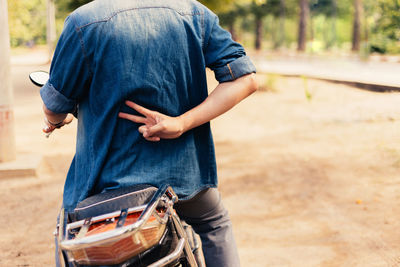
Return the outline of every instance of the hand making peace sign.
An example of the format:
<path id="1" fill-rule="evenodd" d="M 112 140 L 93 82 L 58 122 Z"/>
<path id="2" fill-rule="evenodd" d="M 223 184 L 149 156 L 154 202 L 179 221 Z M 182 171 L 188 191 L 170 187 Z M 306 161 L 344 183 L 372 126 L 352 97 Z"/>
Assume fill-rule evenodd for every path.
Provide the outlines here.
<path id="1" fill-rule="evenodd" d="M 147 109 L 131 101 L 126 101 L 125 104 L 136 111 L 144 116 L 144 117 L 121 112 L 119 113 L 119 117 L 125 119 L 138 123 L 143 125 L 139 127 L 139 131 L 147 141 L 160 141 L 160 139 L 172 139 L 177 138 L 183 134 L 184 130 L 183 120 L 179 117 L 171 117 L 158 112 Z"/>

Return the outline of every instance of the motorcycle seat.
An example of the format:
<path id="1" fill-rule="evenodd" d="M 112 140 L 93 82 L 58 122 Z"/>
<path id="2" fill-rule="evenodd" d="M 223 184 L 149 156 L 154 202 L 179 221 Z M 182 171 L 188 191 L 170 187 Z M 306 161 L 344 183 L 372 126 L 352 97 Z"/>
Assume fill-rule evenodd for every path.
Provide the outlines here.
<path id="1" fill-rule="evenodd" d="M 157 190 L 157 188 L 153 186 L 145 184 L 140 184 L 108 191 L 91 196 L 78 203 L 73 212 L 68 214 L 70 222 L 78 221 L 87 218 L 92 217 L 116 211 L 130 208 L 145 205 L 150 201 Z"/>

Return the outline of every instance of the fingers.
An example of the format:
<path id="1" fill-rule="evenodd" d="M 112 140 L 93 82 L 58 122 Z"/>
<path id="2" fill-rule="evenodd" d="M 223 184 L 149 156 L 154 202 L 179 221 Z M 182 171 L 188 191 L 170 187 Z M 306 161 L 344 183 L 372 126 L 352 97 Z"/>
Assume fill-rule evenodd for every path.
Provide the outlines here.
<path id="1" fill-rule="evenodd" d="M 154 117 L 155 112 L 146 108 L 143 107 L 133 102 L 128 100 L 129 101 L 125 101 L 125 104 L 139 113 L 145 116 L 145 117 L 138 116 L 126 113 L 120 112 L 118 116 L 121 118 L 130 120 L 137 123 L 145 124 L 149 124 L 149 121 L 153 121 L 153 123 L 157 123 L 154 121 L 156 121 L 155 116 Z M 147 141 L 158 142 L 161 138 L 155 134 L 159 133 L 158 132 L 162 131 L 164 127 L 158 124 L 155 125 L 150 127 L 149 125 L 143 125 L 138 128 L 138 130 L 143 136 Z"/>
<path id="2" fill-rule="evenodd" d="M 138 130 L 143 136 L 146 140 L 155 142 L 156 141 L 160 141 L 161 138 L 159 136 L 155 135 L 153 135 L 159 132 L 154 130 L 155 126 L 151 127 L 149 127 L 144 125 L 140 127 L 139 126 Z M 153 131 L 150 130 L 154 129 L 153 130 Z"/>
<path id="3" fill-rule="evenodd" d="M 146 132 L 148 131 L 148 127 L 144 125 L 142 127 L 141 125 L 138 129 L 138 130 L 142 135 Z"/>
<path id="4" fill-rule="evenodd" d="M 160 141 L 160 137 L 149 137 L 145 138 L 147 141 L 156 142 Z"/>
<path id="5" fill-rule="evenodd" d="M 145 116 L 151 116 L 153 112 L 154 111 L 152 111 L 141 106 L 131 101 L 127 100 L 126 102 L 125 100 L 125 104 L 135 110 L 141 114 Z"/>
<path id="6" fill-rule="evenodd" d="M 50 137 L 48 136 L 56 129 L 63 127 L 65 125 L 69 124 L 73 121 L 73 117 L 74 118 L 72 114 L 68 114 L 65 119 L 64 119 L 62 124 L 61 124 L 56 127 L 54 125 L 50 125 L 46 117 L 45 120 L 45 124 L 43 128 L 42 129 L 43 132 L 46 133 L 46 137 Z"/>
<path id="7" fill-rule="evenodd" d="M 164 130 L 164 126 L 161 125 L 161 124 L 157 124 L 153 126 L 148 128 L 147 133 L 146 135 L 148 136 L 152 136 Z"/>
<path id="8" fill-rule="evenodd" d="M 146 137 L 151 137 L 158 134 L 160 132 L 164 130 L 164 127 L 162 125 L 158 124 L 157 125 L 151 126 L 151 127 L 143 125 L 138 128 L 139 132 L 144 136 L 142 137 L 148 138 Z"/>
<path id="9" fill-rule="evenodd" d="M 50 133 L 55 130 L 55 127 L 53 127 L 49 125 L 45 125 L 42 130 L 44 133 Z"/>
<path id="10" fill-rule="evenodd" d="M 118 116 L 121 118 L 130 120 L 131 121 L 138 123 L 142 123 L 145 124 L 146 122 L 146 118 L 144 117 L 142 117 L 126 113 L 120 112 Z"/>
<path id="11" fill-rule="evenodd" d="M 45 116 L 44 118 L 44 125 L 42 129 L 43 132 L 47 134 L 51 133 L 52 132 L 57 128 L 51 125 L 50 124 L 48 121 L 48 120 Z"/>
<path id="12" fill-rule="evenodd" d="M 153 137 L 156 132 L 153 130 L 152 132 L 151 130 L 154 126 L 153 127 L 149 127 L 145 125 L 138 127 L 138 131 L 142 134 L 144 138 Z"/>
<path id="13" fill-rule="evenodd" d="M 68 114 L 64 121 L 64 125 L 65 125 L 69 124 L 73 121 L 74 117 L 72 114 Z"/>

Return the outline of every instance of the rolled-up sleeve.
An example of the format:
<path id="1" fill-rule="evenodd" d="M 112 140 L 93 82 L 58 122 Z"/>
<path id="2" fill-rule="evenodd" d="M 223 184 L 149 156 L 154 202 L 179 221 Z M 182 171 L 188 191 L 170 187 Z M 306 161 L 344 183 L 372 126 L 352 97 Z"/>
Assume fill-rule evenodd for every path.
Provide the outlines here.
<path id="1" fill-rule="evenodd" d="M 246 54 L 244 48 L 238 43 L 232 40 L 230 33 L 222 28 L 219 24 L 218 16 L 213 15 L 213 21 L 205 46 L 205 56 L 206 66 L 213 70 L 215 74 L 215 78 L 220 82 L 225 82 L 234 80 L 244 75 L 256 72 L 256 69 L 250 59 Z"/>
<path id="2" fill-rule="evenodd" d="M 244 75 L 257 72 L 255 67 L 248 56 L 243 56 L 239 58 L 238 58 L 231 62 L 226 64 L 226 65 L 221 67 L 214 70 L 216 79 L 220 82 L 224 82 L 234 80 Z"/>
<path id="3" fill-rule="evenodd" d="M 80 29 L 73 23 L 73 19 L 68 17 L 65 22 L 63 31 L 58 42 L 51 65 L 49 81 L 41 88 L 40 93 L 42 99 L 46 107 L 50 110 L 56 113 L 73 113 L 81 100 L 87 94 L 91 73 L 87 59 L 85 58 L 84 45 L 83 41 L 80 36 Z"/>
<path id="4" fill-rule="evenodd" d="M 50 110 L 56 113 L 72 113 L 76 109 L 77 103 L 75 100 L 72 100 L 68 98 L 55 89 L 53 85 L 49 82 L 48 82 L 41 88 L 40 93 L 41 97 L 46 107 Z"/>

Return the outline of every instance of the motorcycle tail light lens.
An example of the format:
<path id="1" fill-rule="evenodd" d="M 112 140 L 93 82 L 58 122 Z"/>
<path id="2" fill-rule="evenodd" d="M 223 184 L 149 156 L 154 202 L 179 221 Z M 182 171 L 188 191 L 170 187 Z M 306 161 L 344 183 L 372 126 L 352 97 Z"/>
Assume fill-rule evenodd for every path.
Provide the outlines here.
<path id="1" fill-rule="evenodd" d="M 109 265 L 118 264 L 123 262 L 156 245 L 161 238 L 167 225 L 161 223 L 153 214 L 149 219 L 139 230 L 135 231 L 128 235 L 121 236 L 120 239 L 109 241 L 84 248 L 68 251 L 76 263 L 84 265 Z M 96 223 L 90 226 L 86 236 L 100 235 L 105 232 L 114 230 L 116 226 L 118 217 L 114 219 L 112 222 L 106 221 Z M 124 224 L 123 227 L 130 225 L 136 222 L 142 212 L 136 212 L 128 215 Z M 161 218 L 166 214 L 158 211 L 158 214 Z"/>

